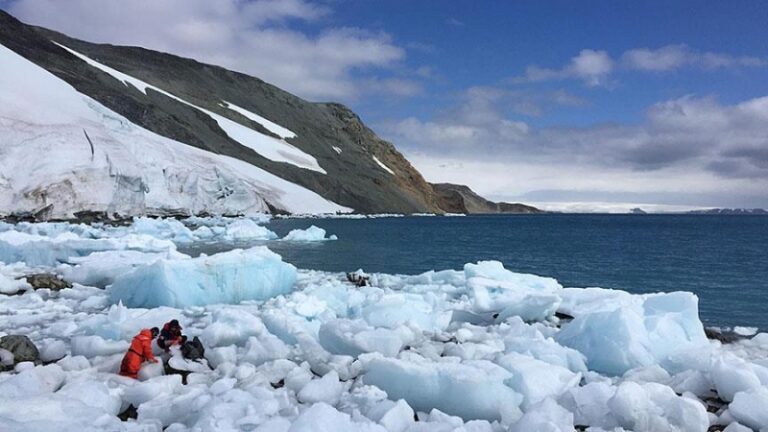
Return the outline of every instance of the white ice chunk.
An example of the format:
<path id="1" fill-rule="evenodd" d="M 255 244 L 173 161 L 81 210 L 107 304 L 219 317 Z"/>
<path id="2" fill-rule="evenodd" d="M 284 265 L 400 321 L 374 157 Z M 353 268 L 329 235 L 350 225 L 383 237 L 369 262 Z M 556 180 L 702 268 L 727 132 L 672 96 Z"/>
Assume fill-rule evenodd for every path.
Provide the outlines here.
<path id="1" fill-rule="evenodd" d="M 247 300 L 265 300 L 271 297 L 291 292 L 296 279 L 296 269 L 293 265 L 283 262 L 280 256 L 263 247 L 255 247 L 247 250 L 238 249 L 215 255 L 183 260 L 160 260 L 148 266 L 140 267 L 130 273 L 119 277 L 108 289 L 110 300 L 114 303 L 121 301 L 128 307 L 145 307 L 170 306 L 179 308 L 221 303 L 237 303 Z"/>
<path id="2" fill-rule="evenodd" d="M 339 374 L 335 371 L 330 371 L 321 378 L 313 380 L 306 384 L 297 395 L 298 400 L 304 403 L 312 404 L 314 403 L 323 402 L 333 406 L 337 404 L 341 395 L 344 390 L 344 384 L 339 379 Z"/>
<path id="3" fill-rule="evenodd" d="M 235 345 L 242 345 L 252 336 L 256 336 L 266 332 L 266 328 L 260 319 L 252 313 L 246 310 L 236 309 L 216 308 L 211 315 L 211 324 L 205 327 L 200 337 L 203 343 L 207 347 L 211 347 Z"/>
<path id="4" fill-rule="evenodd" d="M 145 234 L 157 238 L 167 239 L 179 242 L 190 242 L 195 240 L 195 236 L 191 230 L 178 220 L 170 218 L 159 218 L 137 217 L 129 228 L 130 232 L 138 234 Z"/>
<path id="5" fill-rule="evenodd" d="M 522 401 L 522 396 L 503 383 L 512 376 L 510 372 L 490 362 L 480 360 L 461 363 L 438 363 L 426 361 L 410 361 L 387 358 L 375 357 L 367 361 L 363 381 L 367 384 L 374 385 L 386 391 L 389 399 L 404 399 L 416 410 L 427 412 L 435 408 L 447 413 L 460 416 L 466 420 L 477 419 L 515 421 L 521 416 L 519 406 Z"/>
<path id="6" fill-rule="evenodd" d="M 239 219 L 227 225 L 226 230 L 226 239 L 236 241 L 253 240 L 269 240 L 276 239 L 277 235 L 268 229 L 260 225 L 255 221 L 251 219 Z"/>
<path id="7" fill-rule="evenodd" d="M 504 320 L 513 316 L 519 316 L 526 321 L 536 321 L 545 319 L 553 315 L 561 301 L 558 293 L 563 288 L 554 279 L 525 274 L 514 273 L 504 268 L 502 263 L 497 261 L 482 261 L 475 264 L 466 264 L 464 270 L 467 286 L 472 292 L 473 305 L 475 312 L 484 313 L 491 312 L 498 313 L 498 320 Z"/>
<path id="8" fill-rule="evenodd" d="M 28 290 L 32 288 L 23 278 L 17 280 L 12 274 L 11 269 L 7 267 L 0 261 L 0 294 L 7 294 L 5 295 L 15 294 L 19 292 Z"/>
<path id="9" fill-rule="evenodd" d="M 574 373 L 563 367 L 553 365 L 521 354 L 512 353 L 504 356 L 497 360 L 498 364 L 512 372 L 512 376 L 505 380 L 505 384 L 513 389 L 524 397 L 521 406 L 524 411 L 550 397 L 556 398 L 567 390 L 578 385 L 581 378 L 581 373 Z"/>
<path id="10" fill-rule="evenodd" d="M 69 262 L 75 266 L 62 266 L 61 272 L 64 279 L 68 281 L 90 286 L 103 287 L 112 284 L 117 277 L 130 272 L 140 266 L 151 264 L 161 259 L 184 259 L 189 257 L 174 250 L 156 253 L 127 250 L 96 252 L 84 257 L 69 258 Z"/>
<path id="11" fill-rule="evenodd" d="M 126 352 L 129 347 L 129 342 L 122 340 L 106 340 L 99 336 L 93 335 L 89 336 L 77 336 L 72 338 L 70 342 L 71 346 L 71 354 L 74 356 L 83 356 L 89 358 L 116 354 Z"/>
<path id="12" fill-rule="evenodd" d="M 694 347 L 708 344 L 701 322 L 698 317 L 698 299 L 694 294 L 685 292 L 664 293 L 644 296 L 636 296 L 636 301 L 611 306 L 605 305 L 600 309 L 578 315 L 573 321 L 565 325 L 563 329 L 556 337 L 558 343 L 578 350 L 587 357 L 589 369 L 608 374 L 620 375 L 632 368 L 662 363 L 672 355 Z"/>
<path id="13" fill-rule="evenodd" d="M 737 422 L 734 422 L 730 424 L 724 429 L 723 428 L 723 432 L 753 432 L 753 430 L 752 429 Z"/>
<path id="14" fill-rule="evenodd" d="M 618 421 L 620 426 L 638 432 L 674 431 L 685 432 L 705 432 L 709 426 L 709 421 L 706 410 L 700 402 L 677 396 L 672 389 L 666 386 L 654 383 L 639 384 L 632 382 L 625 382 L 620 384 L 614 396 L 608 403 L 612 414 Z"/>
<path id="15" fill-rule="evenodd" d="M 513 282 L 518 286 L 545 291 L 558 291 L 563 288 L 555 279 L 551 278 L 527 274 L 516 273 L 506 269 L 500 261 L 481 261 L 477 263 L 469 263 L 464 265 L 464 271 L 466 279 L 477 277 L 499 281 Z"/>
<path id="16" fill-rule="evenodd" d="M 85 380 L 66 384 L 57 393 L 57 395 L 72 399 L 78 400 L 89 407 L 114 415 L 119 414 L 122 402 L 120 397 L 108 388 L 107 385 L 101 382 Z"/>
<path id="17" fill-rule="evenodd" d="M 378 352 L 385 356 L 390 357 L 396 356 L 405 345 L 414 339 L 413 332 L 406 327 L 400 327 L 395 329 L 375 328 L 368 325 L 362 320 L 348 320 L 340 319 L 326 322 L 320 326 L 318 337 L 319 342 L 325 349 L 334 354 L 341 354 L 356 357 L 363 353 Z"/>
<path id="18" fill-rule="evenodd" d="M 437 299 L 408 293 L 390 293 L 382 296 L 376 302 L 363 307 L 360 314 L 367 323 L 375 327 L 395 328 L 406 323 L 413 325 L 425 331 L 440 331 L 446 328 L 451 320 L 452 312 L 441 307 Z"/>
<path id="19" fill-rule="evenodd" d="M 757 389 L 763 385 L 755 369 L 761 367 L 745 361 L 732 355 L 730 355 L 716 360 L 710 372 L 718 394 L 724 401 L 732 401 L 734 397 L 737 393 Z"/>
<path id="20" fill-rule="evenodd" d="M 760 387 L 752 390 L 736 393 L 729 407 L 729 411 L 734 418 L 741 423 L 755 430 L 765 430 L 768 426 L 768 388 L 764 387 Z"/>
<path id="21" fill-rule="evenodd" d="M 117 238 L 93 239 L 80 238 L 76 234 L 68 232 L 60 234 L 55 237 L 46 237 L 14 231 L 0 232 L 0 261 L 8 263 L 23 262 L 30 266 L 54 266 L 62 262 L 68 262 L 71 257 L 80 257 L 88 255 L 94 252 L 112 250 L 134 250 L 148 252 L 167 252 L 176 250 L 176 246 L 171 241 L 159 239 L 144 234 L 132 234 Z"/>
<path id="22" fill-rule="evenodd" d="M 307 242 L 331 240 L 336 240 L 339 238 L 335 235 L 326 236 L 326 230 L 313 225 L 304 230 L 298 229 L 291 230 L 282 240 L 287 241 L 296 241 Z"/>
<path id="23" fill-rule="evenodd" d="M 0 399 L 19 399 L 42 395 L 49 394 L 57 390 L 64 382 L 65 378 L 65 374 L 61 367 L 55 364 L 33 367 L 22 371 L 4 381 L 0 382 Z"/>
<path id="24" fill-rule="evenodd" d="M 520 420 L 515 423 L 509 430 L 509 432 L 530 432 L 534 431 L 543 432 L 572 432 L 574 429 L 573 414 L 559 405 L 552 399 L 547 398 L 527 411 Z"/>
<path id="25" fill-rule="evenodd" d="M 386 429 L 380 425 L 368 422 L 356 422 L 351 419 L 349 414 L 339 412 L 331 406 L 324 403 L 318 403 L 313 405 L 301 414 L 291 426 L 288 432 L 386 432 Z"/>

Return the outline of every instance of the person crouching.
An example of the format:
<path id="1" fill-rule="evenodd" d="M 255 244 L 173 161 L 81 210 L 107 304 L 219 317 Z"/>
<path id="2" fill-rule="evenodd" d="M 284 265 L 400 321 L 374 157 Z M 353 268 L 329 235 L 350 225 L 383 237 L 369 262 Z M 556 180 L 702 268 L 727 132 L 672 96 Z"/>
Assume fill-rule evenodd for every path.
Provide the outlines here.
<path id="1" fill-rule="evenodd" d="M 157 345 L 162 349 L 168 352 L 171 346 L 176 345 L 181 346 L 186 341 L 186 337 L 182 335 L 182 328 L 180 325 L 178 320 L 174 319 L 164 324 L 164 325 L 157 340 Z"/>
<path id="2" fill-rule="evenodd" d="M 149 329 L 142 329 L 133 339 L 129 349 L 122 360 L 119 375 L 137 379 L 140 368 L 145 361 L 155 363 L 159 362 L 154 356 L 152 352 L 152 340 L 158 336 L 160 330 L 156 327 Z"/>

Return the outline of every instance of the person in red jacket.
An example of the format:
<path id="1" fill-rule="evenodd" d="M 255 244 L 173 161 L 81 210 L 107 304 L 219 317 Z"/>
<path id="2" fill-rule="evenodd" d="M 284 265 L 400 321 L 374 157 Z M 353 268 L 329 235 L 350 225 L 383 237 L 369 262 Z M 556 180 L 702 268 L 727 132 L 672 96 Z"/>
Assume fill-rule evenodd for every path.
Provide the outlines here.
<path id="1" fill-rule="evenodd" d="M 164 324 L 164 325 L 157 340 L 157 345 L 161 348 L 168 352 L 171 346 L 176 345 L 183 345 L 186 340 L 186 337 L 182 335 L 182 328 L 178 320 L 174 319 Z"/>
<path id="2" fill-rule="evenodd" d="M 122 361 L 119 373 L 120 375 L 136 379 L 141 366 L 144 361 L 155 363 L 159 362 L 154 356 L 152 352 L 152 340 L 158 336 L 160 330 L 156 327 L 149 329 L 143 329 L 133 339 L 129 349 Z"/>

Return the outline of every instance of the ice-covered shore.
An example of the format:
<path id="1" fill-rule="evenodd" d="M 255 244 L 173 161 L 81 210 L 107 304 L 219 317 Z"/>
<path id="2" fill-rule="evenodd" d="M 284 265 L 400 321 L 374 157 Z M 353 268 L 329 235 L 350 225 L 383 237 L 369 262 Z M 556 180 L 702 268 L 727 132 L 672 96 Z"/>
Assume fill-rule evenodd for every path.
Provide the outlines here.
<path id="1" fill-rule="evenodd" d="M 555 279 L 514 273 L 493 261 L 470 263 L 460 270 L 434 271 L 412 276 L 371 273 L 369 286 L 357 287 L 340 274 L 297 269 L 263 246 L 196 258 L 179 253 L 175 244 L 212 239 L 277 239 L 256 220 L 196 219 L 188 227 L 175 220 L 139 220 L 129 228 L 59 224 L 0 225 L 0 335 L 27 335 L 40 350 L 41 364 L 14 362 L 8 351 L 0 350 L 0 362 L 12 370 L 0 373 L 0 430 L 253 431 L 513 431 L 705 431 L 715 424 L 730 432 L 768 429 L 768 333 L 726 345 L 707 339 L 698 315 L 698 298 L 688 292 L 636 295 L 617 290 L 564 288 Z M 180 375 L 165 375 L 148 366 L 138 382 L 115 374 L 131 339 L 140 329 L 178 318 L 189 336 L 198 336 L 206 346 L 207 364 L 196 365 L 184 385 Z M 36 289 L 18 278 L 36 272 L 51 272 L 75 283 L 71 290 Z M 117 417 L 132 405 L 138 417 L 124 422 Z"/>

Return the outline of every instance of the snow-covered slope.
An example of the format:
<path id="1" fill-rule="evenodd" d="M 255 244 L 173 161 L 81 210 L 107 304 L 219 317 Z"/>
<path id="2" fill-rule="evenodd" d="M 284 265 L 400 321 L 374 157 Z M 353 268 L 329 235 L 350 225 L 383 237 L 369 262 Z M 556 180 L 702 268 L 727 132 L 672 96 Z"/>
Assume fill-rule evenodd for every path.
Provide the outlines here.
<path id="1" fill-rule="evenodd" d="M 82 41 L 39 27 L 26 25 L 0 9 L 0 44 L 66 83 L 77 92 L 128 122 L 154 134 L 187 146 L 238 160 L 313 192 L 328 201 L 364 213 L 440 213 L 433 189 L 393 145 L 380 139 L 348 108 L 336 103 L 318 103 L 304 100 L 255 77 L 185 58 L 137 47 L 106 45 Z M 174 208 L 187 213 L 196 211 L 185 203 L 156 200 L 153 207 Z M 17 138 L 7 126 L 0 130 L 0 143 Z M 58 123 L 82 131 L 82 125 L 70 122 L 71 114 L 61 113 L 67 119 Z M 295 210 L 263 196 L 271 209 Z M 30 207 L 0 207 L 0 214 L 22 212 Z M 36 107 L 41 113 L 68 109 L 54 104 L 48 107 Z M 316 212 L 318 207 L 301 202 L 299 208 L 303 212 Z M 47 203 L 57 199 L 72 200 L 56 192 L 46 196 Z M 3 119 L 22 122 L 10 111 L 3 111 Z M 284 190 L 282 185 L 264 180 L 265 185 Z M 32 117 L 33 122 L 49 124 L 51 120 Z M 14 98 L 26 98 L 23 91 L 14 92 Z M 372 156 L 391 169 L 391 173 L 381 167 Z M 65 155 L 69 160 L 77 156 Z"/>
<path id="2" fill-rule="evenodd" d="M 0 212 L 33 211 L 52 204 L 52 217 L 68 217 L 80 210 L 106 211 L 110 213 L 135 214 L 186 211 L 190 213 L 249 214 L 269 211 L 269 205 L 286 211 L 324 213 L 351 210 L 334 203 L 305 188 L 287 181 L 253 165 L 233 158 L 204 151 L 158 135 L 136 125 L 92 99 L 78 92 L 70 85 L 5 47 L 0 45 L 0 64 L 4 65 L 0 79 L 0 130 L 3 134 L 0 149 Z M 143 85 L 139 80 L 131 85 Z M 278 143 L 282 141 L 263 136 Z"/>
<path id="3" fill-rule="evenodd" d="M 220 115 L 195 105 L 141 80 L 116 70 L 100 63 L 63 45 L 56 44 L 92 66 L 107 73 L 128 85 L 132 85 L 146 94 L 148 89 L 156 91 L 177 101 L 203 112 L 215 120 L 222 129 L 234 140 L 273 161 L 284 162 L 303 168 L 326 173 L 318 164 L 314 157 L 305 153 L 284 141 L 267 136 Z M 296 136 L 291 132 L 269 121 L 266 127 L 271 131 L 276 130 L 287 137 Z M 258 122 L 266 120 L 239 107 L 231 106 L 230 108 Z"/>

